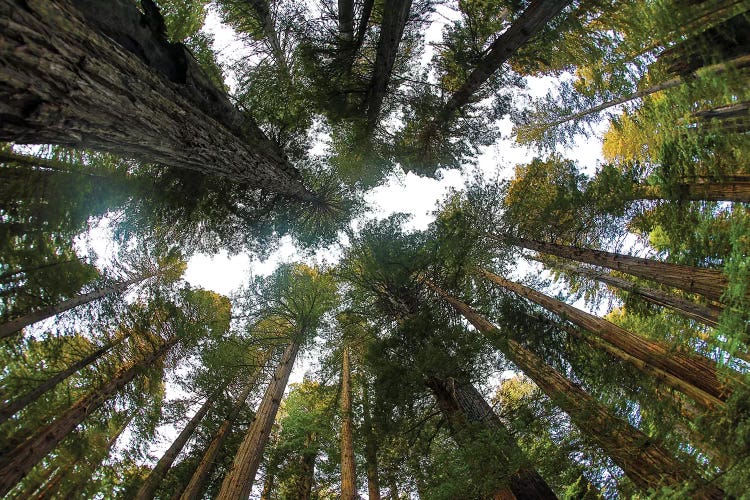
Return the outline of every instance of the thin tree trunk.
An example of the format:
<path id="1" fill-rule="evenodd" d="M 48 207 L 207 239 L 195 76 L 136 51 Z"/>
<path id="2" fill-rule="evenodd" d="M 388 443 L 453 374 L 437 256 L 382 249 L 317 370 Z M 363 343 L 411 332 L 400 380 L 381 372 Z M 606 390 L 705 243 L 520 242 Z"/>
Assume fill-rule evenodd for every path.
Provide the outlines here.
<path id="1" fill-rule="evenodd" d="M 480 88 L 513 54 L 533 37 L 544 29 L 572 0 L 534 0 L 511 26 L 493 42 L 487 54 L 468 77 L 466 82 L 451 97 L 439 114 L 436 122 L 431 125 L 432 130 L 440 128 L 440 124 L 450 121 L 459 109 L 469 103 L 472 97 Z"/>
<path id="2" fill-rule="evenodd" d="M 297 494 L 296 498 L 299 500 L 310 500 L 314 481 L 314 469 L 317 452 L 308 452 L 309 448 L 316 445 L 314 443 L 315 438 L 314 434 L 307 434 L 302 456 L 300 458 L 300 475 L 297 481 Z"/>
<path id="3" fill-rule="evenodd" d="M 74 308 L 97 300 L 109 295 L 121 292 L 125 290 L 132 285 L 145 280 L 155 275 L 155 273 L 149 273 L 103 288 L 62 301 L 57 304 L 45 307 L 9 321 L 0 325 L 0 339 L 8 337 L 20 331 L 25 327 L 35 323 L 52 317 Z"/>
<path id="4" fill-rule="evenodd" d="M 354 4 L 353 0 L 338 0 L 338 20 L 339 38 L 345 43 L 352 43 L 354 36 Z"/>
<path id="5" fill-rule="evenodd" d="M 221 175 L 255 188 L 261 188 L 289 197 L 307 200 L 316 198 L 302 185 L 300 173 L 288 163 L 283 154 L 263 133 L 254 121 L 236 110 L 224 93 L 215 87 L 186 48 L 166 41 L 162 21 L 152 8 L 142 15 L 130 0 L 111 0 L 103 10 L 99 0 L 0 0 L 0 58 L 5 63 L 0 78 L 0 140 L 21 143 L 57 144 L 78 148 L 87 148 L 153 163 L 197 170 L 210 175 Z"/>
<path id="6" fill-rule="evenodd" d="M 412 3 L 412 0 L 385 0 L 384 5 L 379 39 L 370 87 L 363 103 L 363 107 L 366 111 L 367 121 L 367 134 L 369 138 L 376 127 L 391 75 L 398 53 L 399 46 L 405 29 Z"/>
<path id="7" fill-rule="evenodd" d="M 341 500 L 353 500 L 357 498 L 356 475 L 353 438 L 352 417 L 351 372 L 349 349 L 348 345 L 344 345 L 342 356 L 341 403 L 341 416 L 342 420 L 341 435 Z"/>
<path id="8" fill-rule="evenodd" d="M 699 294 L 713 301 L 721 302 L 721 297 L 728 285 L 728 281 L 721 271 L 717 270 L 670 263 L 622 254 L 545 242 L 523 238 L 506 237 L 490 234 L 491 238 L 531 250 L 575 261 L 608 268 L 645 279 L 653 281 L 691 293 Z"/>
<path id="9" fill-rule="evenodd" d="M 440 409 L 448 421 L 459 444 L 469 442 L 474 443 L 476 437 L 471 433 L 472 425 L 480 424 L 484 428 L 492 432 L 492 438 L 500 452 L 492 455 L 502 471 L 504 485 L 493 493 L 493 498 L 526 499 L 556 499 L 557 497 L 544 480 L 530 464 L 526 463 L 514 471 L 507 470 L 514 461 L 513 455 L 519 457 L 523 455 L 517 443 L 486 401 L 473 385 L 457 383 L 453 378 L 442 380 L 435 377 L 427 377 L 426 383 L 436 398 Z M 505 455 L 506 451 L 510 454 L 510 458 Z"/>
<path id="10" fill-rule="evenodd" d="M 651 488 L 658 489 L 664 485 L 681 487 L 685 481 L 691 481 L 696 487 L 691 494 L 692 498 L 721 500 L 725 496 L 719 488 L 704 481 L 697 472 L 677 460 L 647 436 L 616 416 L 577 385 L 546 364 L 543 360 L 513 339 L 503 338 L 495 327 L 466 304 L 449 295 L 438 287 L 431 284 L 431 288 L 477 329 L 496 342 L 505 355 L 563 410 L 567 413 L 580 430 L 600 446 L 638 487 L 644 490 Z"/>
<path id="11" fill-rule="evenodd" d="M 299 348 L 299 340 L 293 340 L 285 350 L 273 377 L 266 390 L 255 417 L 238 450 L 232 465 L 222 483 L 217 499 L 222 500 L 238 500 L 247 498 L 251 490 L 263 453 L 266 444 Z"/>
<path id="12" fill-rule="evenodd" d="M 78 261 L 82 261 L 86 258 L 80 258 L 76 259 L 70 259 L 42 264 L 30 268 L 26 268 L 14 271 L 7 271 L 1 274 L 0 275 L 0 283 L 5 284 L 13 281 L 21 275 L 28 275 L 29 273 L 39 271 L 45 269 Z"/>
<path id="13" fill-rule="evenodd" d="M 694 72 L 687 77 L 679 76 L 672 78 L 625 96 L 620 97 L 600 104 L 547 123 L 543 124 L 544 128 L 548 129 L 570 121 L 577 120 L 586 116 L 600 112 L 612 107 L 626 103 L 632 100 L 639 99 L 658 92 L 679 86 L 688 81 L 704 74 L 708 75 L 717 76 L 733 69 L 741 69 L 750 66 L 750 55 L 744 55 L 728 61 L 704 67 Z"/>
<path id="14" fill-rule="evenodd" d="M 675 199 L 693 201 L 724 201 L 750 203 L 750 179 L 746 176 L 728 176 L 724 178 L 699 178 L 693 182 L 680 184 L 670 187 L 668 191 L 661 187 L 644 185 L 637 186 L 632 199 L 663 200 Z"/>
<path id="15" fill-rule="evenodd" d="M 47 379 L 32 390 L 5 404 L 0 407 L 0 424 L 4 423 L 12 416 L 34 402 L 41 396 L 61 382 L 98 359 L 131 336 L 132 331 L 129 331 L 118 339 L 104 346 L 71 365 L 66 369 Z"/>
<path id="16" fill-rule="evenodd" d="M 378 471 L 378 461 L 377 456 L 378 446 L 372 423 L 371 413 L 369 392 L 367 384 L 363 382 L 363 420 L 365 436 L 365 454 L 368 484 L 368 496 L 369 500 L 381 500 Z"/>
<path id="17" fill-rule="evenodd" d="M 213 404 L 220 391 L 218 391 L 209 397 L 194 415 L 183 429 L 169 448 L 163 455 L 152 470 L 138 491 L 134 498 L 137 500 L 149 500 L 154 498 L 155 493 L 177 457 L 192 436 L 198 426 Z"/>
<path id="18" fill-rule="evenodd" d="M 529 300 L 592 333 L 636 359 L 643 362 L 635 364 L 639 369 L 643 369 L 652 374 L 657 373 L 645 366 L 649 365 L 672 376 L 662 380 L 675 389 L 685 394 L 707 409 L 722 408 L 732 390 L 718 380 L 716 362 L 691 352 L 674 352 L 668 347 L 658 342 L 652 341 L 622 328 L 604 319 L 593 315 L 520 284 L 507 280 L 486 270 L 480 269 L 476 271 L 486 279 Z"/>
<path id="19" fill-rule="evenodd" d="M 211 441 L 195 471 L 193 473 L 188 484 L 180 496 L 180 500 L 197 500 L 201 496 L 206 485 L 206 482 L 216 463 L 217 457 L 225 442 L 231 428 L 245 404 L 250 393 L 255 386 L 259 377 L 262 375 L 262 365 L 250 378 L 243 388 L 242 392 L 238 396 L 233 406 L 228 415 L 214 434 Z"/>
<path id="20" fill-rule="evenodd" d="M 59 417 L 49 424 L 38 429 L 34 434 L 18 445 L 0 461 L 0 495 L 5 495 L 40 461 L 50 452 L 73 430 L 89 415 L 95 411 L 147 367 L 164 354 L 179 341 L 180 337 L 175 336 L 150 353 L 140 361 L 132 363 L 126 368 L 120 370 L 103 386 L 81 398 Z"/>
<path id="21" fill-rule="evenodd" d="M 270 500 L 273 491 L 275 478 L 276 469 L 277 465 L 273 462 L 269 462 L 268 466 L 266 470 L 266 475 L 264 480 L 263 487 L 261 494 L 260 500 Z"/>

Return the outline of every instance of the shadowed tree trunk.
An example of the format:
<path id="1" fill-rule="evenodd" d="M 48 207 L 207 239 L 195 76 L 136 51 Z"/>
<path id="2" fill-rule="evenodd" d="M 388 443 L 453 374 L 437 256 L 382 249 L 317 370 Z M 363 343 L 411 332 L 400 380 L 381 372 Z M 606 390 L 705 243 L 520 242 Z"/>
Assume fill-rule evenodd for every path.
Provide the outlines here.
<path id="1" fill-rule="evenodd" d="M 677 460 L 647 436 L 616 416 L 582 389 L 548 365 L 543 360 L 516 341 L 502 336 L 495 326 L 477 313 L 468 305 L 449 295 L 434 284 L 428 284 L 434 291 L 477 329 L 496 342 L 505 355 L 566 413 L 582 432 L 599 445 L 638 487 L 645 490 L 666 485 L 681 487 L 684 482 L 689 481 L 696 486 L 691 493 L 692 498 L 721 500 L 725 496 L 719 488 L 704 481 L 697 472 Z"/>
<path id="2" fill-rule="evenodd" d="M 151 0 L 144 0 L 144 15 L 128 0 L 111 0 L 103 10 L 98 0 L 0 0 L 0 58 L 4 63 L 0 81 L 0 140 L 21 143 L 40 143 L 92 149 L 135 159 L 224 176 L 254 188 L 262 188 L 285 196 L 309 201 L 315 198 L 302 184 L 299 172 L 290 165 L 280 150 L 268 140 L 253 120 L 235 109 L 225 94 L 213 85 L 186 48 L 166 41 L 163 22 Z"/>
<path id="3" fill-rule="evenodd" d="M 719 177 L 698 177 L 686 180 L 682 183 L 672 186 L 666 189 L 659 186 L 641 185 L 636 187 L 633 199 L 662 200 L 676 199 L 694 201 L 724 201 L 750 203 L 750 175 L 730 175 Z"/>
<path id="4" fill-rule="evenodd" d="M 262 365 L 251 377 L 242 389 L 228 415 L 214 434 L 211 441 L 195 471 L 194 471 L 188 484 L 180 496 L 180 500 L 197 500 L 202 495 L 209 477 L 215 465 L 218 455 L 222 448 L 231 428 L 245 404 L 250 393 L 255 386 L 259 377 L 262 375 Z M 269 358 L 265 358 L 264 363 Z"/>
<path id="5" fill-rule="evenodd" d="M 498 453 L 492 454 L 505 474 L 503 474 L 505 485 L 493 493 L 493 498 L 522 499 L 556 499 L 556 496 L 544 480 L 530 464 L 524 463 L 515 470 L 506 470 L 516 465 L 519 458 L 526 460 L 516 442 L 489 405 L 473 385 L 457 383 L 453 378 L 442 380 L 435 377 L 427 377 L 426 383 L 436 398 L 440 409 L 449 423 L 459 445 L 476 444 L 477 437 L 474 426 L 478 425 L 492 433 L 493 444 L 497 445 Z"/>
<path id="6" fill-rule="evenodd" d="M 349 347 L 345 344 L 342 355 L 341 404 L 342 427 L 341 430 L 341 500 L 353 500 L 357 498 L 356 477 L 356 473 L 354 457 L 354 448 L 352 422 L 351 368 L 350 363 Z"/>
<path id="7" fill-rule="evenodd" d="M 135 496 L 135 500 L 149 500 L 154 498 L 155 493 L 158 488 L 177 457 L 192 436 L 198 426 L 213 404 L 220 391 L 218 391 L 213 395 L 206 399 L 204 403 L 189 421 L 152 470 L 140 488 Z"/>
<path id="8" fill-rule="evenodd" d="M 58 384 L 83 368 L 96 361 L 105 354 L 131 336 L 132 331 L 130 331 L 115 341 L 111 342 L 71 365 L 66 369 L 49 378 L 30 391 L 0 407 L 0 424 L 4 423 L 9 418 L 25 408 Z"/>
<path id="9" fill-rule="evenodd" d="M 373 429 L 370 404 L 369 389 L 366 383 L 363 383 L 363 424 L 365 435 L 365 455 L 367 471 L 368 487 L 368 496 L 369 500 L 381 500 L 379 482 L 377 453 L 378 449 L 377 439 Z"/>
<path id="10" fill-rule="evenodd" d="M 476 272 L 489 281 L 538 304 L 548 310 L 596 335 L 605 341 L 646 364 L 672 375 L 663 381 L 694 400 L 706 408 L 721 408 L 731 393 L 731 389 L 720 382 L 717 376 L 717 367 L 714 361 L 691 352 L 675 352 L 663 344 L 650 340 L 626 330 L 604 319 L 593 315 L 527 287 L 505 279 L 488 271 L 480 269 Z M 638 363 L 639 369 L 644 366 Z"/>
<path id="11" fill-rule="evenodd" d="M 117 372 L 106 384 L 76 401 L 70 408 L 49 424 L 38 429 L 28 438 L 0 460 L 0 495 L 5 495 L 40 461 L 49 453 L 73 430 L 89 415 L 95 411 L 151 364 L 163 355 L 179 341 L 179 337 L 173 337 L 158 348 L 147 355 L 141 360 L 133 363 Z"/>
<path id="12" fill-rule="evenodd" d="M 317 452 L 316 445 L 314 444 L 315 434 L 307 434 L 300 462 L 300 475 L 297 481 L 297 499 L 302 500 L 310 500 L 314 481 L 314 471 Z"/>
<path id="13" fill-rule="evenodd" d="M 217 498 L 221 500 L 237 500 L 247 498 L 251 490 L 263 453 L 266 444 L 299 348 L 299 340 L 294 340 L 285 350 L 277 367 L 273 377 L 266 390 L 255 417 L 238 450 L 232 465 L 223 481 Z"/>
<path id="14" fill-rule="evenodd" d="M 122 292 L 131 286 L 152 277 L 157 273 L 148 273 L 125 281 L 62 301 L 57 304 L 45 307 L 9 321 L 0 325 L 0 339 L 8 337 L 20 331 L 25 327 L 35 323 L 52 317 L 81 305 L 93 302 L 106 296 Z"/>
<path id="15" fill-rule="evenodd" d="M 490 238 L 509 244 L 563 258 L 593 265 L 604 267 L 645 279 L 653 281 L 691 293 L 699 294 L 711 300 L 719 302 L 728 284 L 728 280 L 721 272 L 717 270 L 670 263 L 622 254 L 545 242 L 523 238 L 506 237 L 489 233 Z"/>

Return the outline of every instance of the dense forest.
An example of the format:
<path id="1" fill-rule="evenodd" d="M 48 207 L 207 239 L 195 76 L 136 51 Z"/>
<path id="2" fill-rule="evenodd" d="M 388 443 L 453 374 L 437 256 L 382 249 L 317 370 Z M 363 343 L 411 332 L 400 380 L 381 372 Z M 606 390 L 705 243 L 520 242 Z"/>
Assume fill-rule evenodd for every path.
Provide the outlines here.
<path id="1" fill-rule="evenodd" d="M 15 499 L 85 498 L 184 499 L 445 499 L 750 498 L 750 0 L 0 0 L 0 497 Z M 393 178 L 434 182 L 458 170 L 464 183 L 437 200 L 428 226 L 415 228 L 406 214 L 374 214 L 372 194 Z M 243 255 L 262 263 L 285 242 L 294 244 L 298 260 L 278 263 L 270 274 L 251 271 L 227 297 L 184 278 L 196 255 Z M 510 145 L 523 153 L 523 161 L 509 165 L 497 151 Z M 233 36 L 232 58 L 216 43 L 217 34 Z"/>

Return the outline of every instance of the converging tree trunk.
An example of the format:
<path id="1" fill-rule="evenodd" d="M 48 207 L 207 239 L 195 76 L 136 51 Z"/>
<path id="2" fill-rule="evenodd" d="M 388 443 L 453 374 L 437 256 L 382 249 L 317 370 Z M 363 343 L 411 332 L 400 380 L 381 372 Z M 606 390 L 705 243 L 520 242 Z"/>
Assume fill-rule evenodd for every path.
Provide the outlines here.
<path id="1" fill-rule="evenodd" d="M 297 493 L 296 498 L 300 500 L 310 500 L 312 495 L 312 491 L 314 480 L 315 461 L 317 454 L 316 444 L 314 442 L 315 438 L 314 434 L 309 433 L 306 437 L 305 444 L 300 457 L 300 473 L 297 479 Z"/>
<path id="2" fill-rule="evenodd" d="M 520 284 L 507 280 L 488 271 L 481 269 L 476 271 L 487 280 L 538 304 L 548 310 L 596 335 L 612 345 L 647 364 L 664 371 L 673 376 L 663 380 L 677 390 L 685 394 L 706 408 L 720 408 L 731 393 L 731 389 L 718 380 L 716 362 L 691 352 L 676 352 L 660 343 L 650 340 L 626 330 L 604 319 L 593 315 Z"/>
<path id="3" fill-rule="evenodd" d="M 750 176 L 744 175 L 729 175 L 715 178 L 707 177 L 697 177 L 685 182 L 665 188 L 659 186 L 641 185 L 636 187 L 633 199 L 664 200 L 674 199 L 698 201 L 724 201 L 750 203 Z"/>
<path id="4" fill-rule="evenodd" d="M 117 372 L 106 384 L 76 401 L 70 408 L 49 424 L 38 429 L 28 438 L 0 460 L 0 495 L 5 495 L 41 460 L 55 448 L 63 439 L 92 413 L 130 382 L 140 373 L 155 361 L 162 356 L 179 341 L 180 337 L 175 336 L 147 355 L 142 359 Z"/>
<path id="5" fill-rule="evenodd" d="M 341 437 L 341 500 L 353 500 L 357 498 L 356 475 L 354 456 L 354 448 L 352 422 L 351 368 L 350 363 L 349 347 L 346 344 L 343 349 L 342 358 L 341 401 L 341 414 L 342 418 Z"/>
<path id="6" fill-rule="evenodd" d="M 306 200 L 316 198 L 302 185 L 300 173 L 290 165 L 282 153 L 263 133 L 252 119 L 237 111 L 224 93 L 214 87 L 185 46 L 167 42 L 158 10 L 150 0 L 144 0 L 144 14 L 130 0 L 111 0 L 103 10 L 98 0 L 1 0 L 0 5 L 0 59 L 4 60 L 0 78 L 0 140 L 20 143 L 53 144 L 97 150 L 135 159 L 224 176 L 254 188 L 261 188 L 289 197 Z"/>
<path id="7" fill-rule="evenodd" d="M 676 288 L 686 292 L 698 294 L 714 301 L 721 302 L 721 297 L 728 285 L 728 280 L 721 272 L 717 270 L 670 263 L 622 254 L 545 242 L 523 238 L 508 237 L 490 234 L 490 238 L 538 252 L 593 265 L 604 267 Z"/>
<path id="8" fill-rule="evenodd" d="M 196 500 L 201 497 L 207 481 L 215 465 L 218 455 L 222 448 L 230 431 L 240 412 L 245 405 L 248 397 L 250 393 L 256 385 L 263 372 L 261 365 L 250 378 L 244 386 L 241 392 L 237 397 L 228 415 L 214 434 L 211 441 L 195 471 L 193 473 L 188 484 L 180 496 L 180 500 Z"/>
<path id="9" fill-rule="evenodd" d="M 476 445 L 476 426 L 491 432 L 493 443 L 488 443 L 493 449 L 492 457 L 497 461 L 502 473 L 502 479 L 505 484 L 493 493 L 493 498 L 542 499 L 557 499 L 556 495 L 534 468 L 528 463 L 518 445 L 488 403 L 472 384 L 461 384 L 450 378 L 443 380 L 433 377 L 427 377 L 426 383 L 433 393 L 440 409 L 448 422 L 459 445 Z M 520 459 L 521 465 L 517 467 Z"/>
<path id="10" fill-rule="evenodd" d="M 369 500 L 381 500 L 379 479 L 377 454 L 378 448 L 377 438 L 373 428 L 370 404 L 369 388 L 367 384 L 363 383 L 363 429 L 365 433 L 365 454 L 368 484 L 368 496 Z"/>
<path id="11" fill-rule="evenodd" d="M 277 367 L 273 377 L 266 390 L 255 417 L 240 446 L 230 469 L 223 481 L 217 498 L 221 500 L 238 500 L 247 498 L 251 490 L 263 453 L 266 444 L 299 348 L 299 339 L 294 339 L 285 350 Z"/>
<path id="12" fill-rule="evenodd" d="M 4 423 L 9 418 L 24 409 L 48 391 L 54 388 L 61 382 L 76 373 L 80 370 L 96 361 L 112 349 L 123 342 L 132 335 L 132 331 L 129 331 L 118 339 L 105 345 L 71 365 L 66 369 L 49 378 L 40 384 L 35 388 L 5 404 L 0 407 L 0 424 Z"/>
<path id="13" fill-rule="evenodd" d="M 497 328 L 466 304 L 448 294 L 434 284 L 429 284 L 434 291 L 477 329 L 495 341 L 504 354 L 565 412 L 584 434 L 598 444 L 639 488 L 646 490 L 666 485 L 680 487 L 686 482 L 691 482 L 696 488 L 689 494 L 694 498 L 718 500 L 724 498 L 723 492 L 716 486 L 705 482 L 695 470 L 680 462 L 647 436 L 616 416 L 576 384 L 566 378 L 525 347 L 511 338 L 503 337 Z"/>
<path id="14" fill-rule="evenodd" d="M 189 421 L 172 444 L 162 456 L 150 473 L 138 491 L 134 498 L 137 500 L 151 500 L 154 496 L 158 488 L 177 457 L 192 436 L 198 426 L 212 406 L 220 391 L 209 397 Z"/>

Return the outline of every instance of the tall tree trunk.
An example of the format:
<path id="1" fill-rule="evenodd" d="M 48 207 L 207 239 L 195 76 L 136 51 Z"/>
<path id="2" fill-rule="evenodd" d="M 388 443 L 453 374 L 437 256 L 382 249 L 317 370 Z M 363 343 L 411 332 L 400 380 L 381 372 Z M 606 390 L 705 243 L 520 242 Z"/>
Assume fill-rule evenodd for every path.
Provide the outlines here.
<path id="1" fill-rule="evenodd" d="M 0 407 L 0 424 L 4 423 L 8 419 L 34 402 L 41 396 L 61 382 L 98 359 L 131 336 L 132 331 L 129 331 L 118 339 L 109 343 L 74 363 L 64 370 L 47 379 L 32 390 L 5 404 Z"/>
<path id="2" fill-rule="evenodd" d="M 341 500 L 353 500 L 357 498 L 356 475 L 354 456 L 354 450 L 352 420 L 351 371 L 349 349 L 349 345 L 344 345 L 342 356 L 341 403 L 341 415 L 342 419 L 341 436 Z"/>
<path id="3" fill-rule="evenodd" d="M 427 377 L 426 382 L 436 398 L 440 409 L 448 421 L 459 444 L 474 443 L 476 439 L 471 426 L 479 424 L 492 433 L 493 445 L 500 447 L 499 453 L 491 454 L 502 471 L 503 486 L 493 493 L 493 498 L 524 499 L 557 499 L 556 495 L 530 463 L 524 463 L 515 470 L 508 470 L 515 462 L 509 462 L 506 452 L 517 457 L 524 457 L 515 440 L 494 412 L 492 408 L 472 384 L 457 383 L 453 378 L 442 380 L 435 377 Z"/>
<path id="4" fill-rule="evenodd" d="M 0 339 L 8 337 L 20 331 L 25 327 L 35 323 L 52 317 L 74 308 L 97 300 L 109 295 L 115 294 L 123 291 L 132 285 L 153 277 L 156 273 L 148 273 L 125 281 L 65 300 L 54 305 L 48 306 L 29 313 L 25 315 L 0 324 Z"/>
<path id="5" fill-rule="evenodd" d="M 215 87 L 186 48 L 166 41 L 163 22 L 151 1 L 144 2 L 146 13 L 141 14 L 130 0 L 111 0 L 103 10 L 98 0 L 0 0 L 0 58 L 5 63 L 0 78 L 0 140 L 21 143 L 43 143 L 93 149 L 143 161 L 196 170 L 212 175 L 221 175 L 255 188 L 261 188 L 289 197 L 307 200 L 316 198 L 302 185 L 300 173 L 289 164 L 281 151 L 268 140 L 254 121 L 236 110 L 224 93 Z"/>
<path id="6" fill-rule="evenodd" d="M 352 43 L 354 36 L 354 0 L 338 0 L 338 27 L 340 40 L 345 43 Z"/>
<path id="7" fill-rule="evenodd" d="M 533 37 L 544 29 L 572 0 L 533 0 L 527 8 L 509 28 L 493 42 L 488 53 L 480 62 L 468 77 L 466 82 L 453 94 L 438 115 L 435 122 L 430 126 L 432 130 L 439 129 L 441 124 L 450 121 L 459 109 L 469 103 L 472 97 L 480 88 L 513 54 Z"/>
<path id="8" fill-rule="evenodd" d="M 653 304 L 669 308 L 689 318 L 714 328 L 718 326 L 719 318 L 723 308 L 712 304 L 704 305 L 667 293 L 657 289 L 645 286 L 587 267 L 555 263 L 554 266 L 566 272 L 577 274 L 587 277 L 636 295 Z"/>
<path id="9" fill-rule="evenodd" d="M 622 254 L 545 242 L 523 238 L 504 237 L 499 235 L 489 234 L 493 239 L 543 253 L 588 264 L 604 267 L 679 289 L 689 293 L 695 293 L 714 301 L 721 302 L 721 297 L 728 285 L 728 280 L 721 272 L 717 270 L 670 263 Z"/>
<path id="10" fill-rule="evenodd" d="M 159 460 L 146 479 L 138 491 L 134 498 L 137 500 L 149 500 L 154 498 L 155 493 L 177 457 L 192 436 L 198 426 L 212 406 L 220 391 L 218 391 L 209 397 L 194 415 L 180 433 L 172 444 Z"/>
<path id="11" fill-rule="evenodd" d="M 704 67 L 691 74 L 686 77 L 678 76 L 661 82 L 644 89 L 637 91 L 625 96 L 619 97 L 592 107 L 543 124 L 544 129 L 548 129 L 570 121 L 577 120 L 592 114 L 598 113 L 612 107 L 626 103 L 632 100 L 639 99 L 658 92 L 679 86 L 686 82 L 691 80 L 704 74 L 714 76 L 720 75 L 730 70 L 741 69 L 750 66 L 750 55 L 744 55 L 728 61 Z"/>
<path id="12" fill-rule="evenodd" d="M 648 364 L 672 376 L 663 380 L 677 390 L 685 394 L 706 408 L 722 408 L 723 404 L 731 393 L 731 389 L 720 382 L 717 376 L 717 367 L 715 362 L 691 352 L 676 352 L 663 344 L 650 340 L 626 330 L 604 319 L 593 315 L 520 284 L 507 280 L 486 270 L 480 269 L 476 271 L 486 279 L 529 300 L 592 333 L 631 356 L 645 363 L 636 365 L 641 369 Z M 648 370 L 652 375 L 654 370 Z"/>
<path id="13" fill-rule="evenodd" d="M 218 455 L 224 444 L 231 428 L 245 404 L 250 393 L 253 389 L 262 373 L 262 365 L 249 379 L 236 399 L 233 406 L 228 415 L 214 434 L 211 441 L 195 471 L 193 473 L 188 484 L 180 496 L 180 500 L 197 500 L 202 495 L 206 485 L 206 482 L 215 465 Z M 266 357 L 263 363 L 264 365 L 268 358 Z"/>
<path id="14" fill-rule="evenodd" d="M 179 341 L 180 337 L 175 336 L 147 355 L 142 360 L 132 363 L 127 367 L 120 370 L 103 386 L 76 401 L 71 407 L 51 423 L 38 429 L 28 438 L 0 460 L 0 495 L 5 495 L 41 460 L 50 452 L 73 430 L 89 415 L 95 411 L 151 364 L 163 355 Z"/>
<path id="15" fill-rule="evenodd" d="M 217 499 L 222 500 L 237 500 L 247 498 L 251 490 L 268 438 L 294 363 L 299 347 L 299 340 L 295 339 L 289 345 L 284 352 L 272 379 L 265 392 L 255 417 L 238 450 L 232 465 L 222 483 Z"/>
<path id="16" fill-rule="evenodd" d="M 377 457 L 378 445 L 376 436 L 373 428 L 372 421 L 370 403 L 369 389 L 367 384 L 363 382 L 363 424 L 365 435 L 365 454 L 368 484 L 368 496 L 369 500 L 381 500 L 378 471 L 378 461 Z"/>
<path id="17" fill-rule="evenodd" d="M 371 136 L 377 124 L 380 113 L 392 72 L 398 53 L 399 46 L 407 23 L 412 0 L 384 0 L 382 20 L 371 82 L 362 107 L 366 110 L 367 124 L 366 136 Z"/>
<path id="18" fill-rule="evenodd" d="M 721 500 L 725 496 L 719 488 L 704 481 L 697 472 L 677 460 L 647 436 L 619 418 L 576 384 L 566 378 L 521 344 L 510 338 L 503 338 L 497 329 L 468 305 L 449 295 L 434 284 L 429 286 L 477 329 L 496 342 L 505 355 L 566 413 L 582 432 L 599 445 L 638 487 L 645 490 L 665 485 L 681 487 L 686 480 L 695 485 L 695 490 L 690 493 L 692 498 Z"/>
<path id="19" fill-rule="evenodd" d="M 271 495 L 273 491 L 276 471 L 278 465 L 275 461 L 271 460 L 268 465 L 266 471 L 266 475 L 264 480 L 263 487 L 261 494 L 260 500 L 271 500 Z"/>
<path id="20" fill-rule="evenodd" d="M 314 470 L 317 450 L 311 451 L 309 450 L 317 445 L 314 442 L 315 438 L 314 434 L 307 434 L 305 444 L 300 461 L 300 475 L 297 481 L 297 494 L 296 498 L 299 500 L 310 500 L 314 481 Z"/>
<path id="21" fill-rule="evenodd" d="M 683 183 L 670 187 L 666 190 L 659 186 L 640 185 L 636 187 L 633 199 L 662 200 L 676 199 L 694 201 L 724 201 L 750 203 L 750 176 L 736 175 L 730 175 L 721 177 L 712 178 L 708 177 L 696 178 L 691 182 Z"/>

